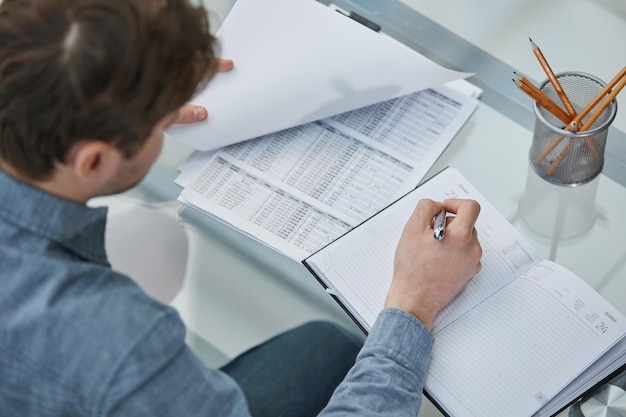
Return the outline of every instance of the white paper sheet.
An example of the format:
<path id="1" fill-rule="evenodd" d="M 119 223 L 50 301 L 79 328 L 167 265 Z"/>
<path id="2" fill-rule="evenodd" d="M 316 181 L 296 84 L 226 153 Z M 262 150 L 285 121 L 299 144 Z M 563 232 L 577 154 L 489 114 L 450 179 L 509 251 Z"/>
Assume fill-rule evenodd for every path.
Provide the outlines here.
<path id="1" fill-rule="evenodd" d="M 389 36 L 376 32 L 314 0 L 238 0 L 224 22 L 217 35 L 221 43 L 221 56 L 235 60 L 235 67 L 231 72 L 217 74 L 207 88 L 191 101 L 209 108 L 209 119 L 203 123 L 172 127 L 168 133 L 196 149 L 209 150 L 317 120 L 463 78 L 470 75 L 446 69 L 432 62 Z"/>

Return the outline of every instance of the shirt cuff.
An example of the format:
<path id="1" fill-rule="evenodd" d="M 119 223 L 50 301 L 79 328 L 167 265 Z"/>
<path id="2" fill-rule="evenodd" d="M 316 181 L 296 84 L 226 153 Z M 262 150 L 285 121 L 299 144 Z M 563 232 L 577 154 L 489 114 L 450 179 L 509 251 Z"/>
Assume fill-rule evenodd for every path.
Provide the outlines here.
<path id="1" fill-rule="evenodd" d="M 430 330 L 416 317 L 399 309 L 387 308 L 379 314 L 376 321 L 367 338 L 361 353 L 374 351 L 382 354 L 392 359 L 400 365 L 419 375 L 425 375 L 434 342 L 434 337 Z"/>

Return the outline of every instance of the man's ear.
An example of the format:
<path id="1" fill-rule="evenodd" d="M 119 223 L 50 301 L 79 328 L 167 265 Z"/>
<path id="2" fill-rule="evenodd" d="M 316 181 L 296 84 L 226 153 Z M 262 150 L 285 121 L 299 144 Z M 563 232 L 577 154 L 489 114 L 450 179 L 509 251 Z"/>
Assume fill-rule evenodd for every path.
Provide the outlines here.
<path id="1" fill-rule="evenodd" d="M 66 164 L 71 170 L 76 178 L 84 182 L 88 182 L 94 185 L 107 183 L 112 176 L 117 172 L 119 165 L 123 157 L 120 151 L 114 146 L 104 141 L 98 140 L 84 140 L 75 144 L 70 151 L 66 160 Z"/>

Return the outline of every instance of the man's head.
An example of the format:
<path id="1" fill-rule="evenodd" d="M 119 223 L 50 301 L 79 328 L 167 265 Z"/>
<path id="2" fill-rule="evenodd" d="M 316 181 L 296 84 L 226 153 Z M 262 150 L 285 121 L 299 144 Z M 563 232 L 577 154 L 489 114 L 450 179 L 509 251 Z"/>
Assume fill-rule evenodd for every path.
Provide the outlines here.
<path id="1" fill-rule="evenodd" d="M 0 133 L 0 161 L 21 177 L 35 181 L 44 181 L 52 177 L 58 164 L 65 164 L 79 144 L 93 141 L 114 146 L 127 160 L 135 157 L 161 122 L 191 98 L 198 88 L 203 87 L 215 70 L 214 38 L 210 35 L 206 13 L 203 9 L 190 7 L 187 0 L 3 0 L 0 4 Z"/>

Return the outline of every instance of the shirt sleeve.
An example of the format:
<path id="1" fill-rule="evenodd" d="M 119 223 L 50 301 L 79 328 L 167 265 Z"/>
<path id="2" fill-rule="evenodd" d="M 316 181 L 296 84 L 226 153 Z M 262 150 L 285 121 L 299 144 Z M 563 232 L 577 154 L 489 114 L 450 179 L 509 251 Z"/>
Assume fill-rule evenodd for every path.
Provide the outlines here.
<path id="1" fill-rule="evenodd" d="M 380 314 L 355 362 L 354 366 L 334 393 L 328 405 L 321 413 L 320 417 L 356 416 L 365 417 L 390 416 L 406 416 L 415 417 L 418 413 L 421 403 L 424 380 L 434 341 L 432 333 L 416 318 L 410 314 L 396 309 L 385 309 Z"/>
<path id="2" fill-rule="evenodd" d="M 115 417 L 131 415 L 135 417 L 186 416 L 250 417 L 243 393 L 234 380 L 220 370 L 207 369 L 184 343 L 184 328 L 174 320 L 163 319 L 146 334 L 138 338 L 136 343 L 114 372 L 111 381 L 103 384 L 105 394 L 98 415 Z M 320 417 L 357 416 L 361 417 L 396 416 L 416 416 L 421 405 L 423 382 L 433 342 L 433 336 L 420 321 L 411 315 L 400 310 L 386 309 L 379 316 L 356 360 L 355 364 L 333 395 Z"/>

